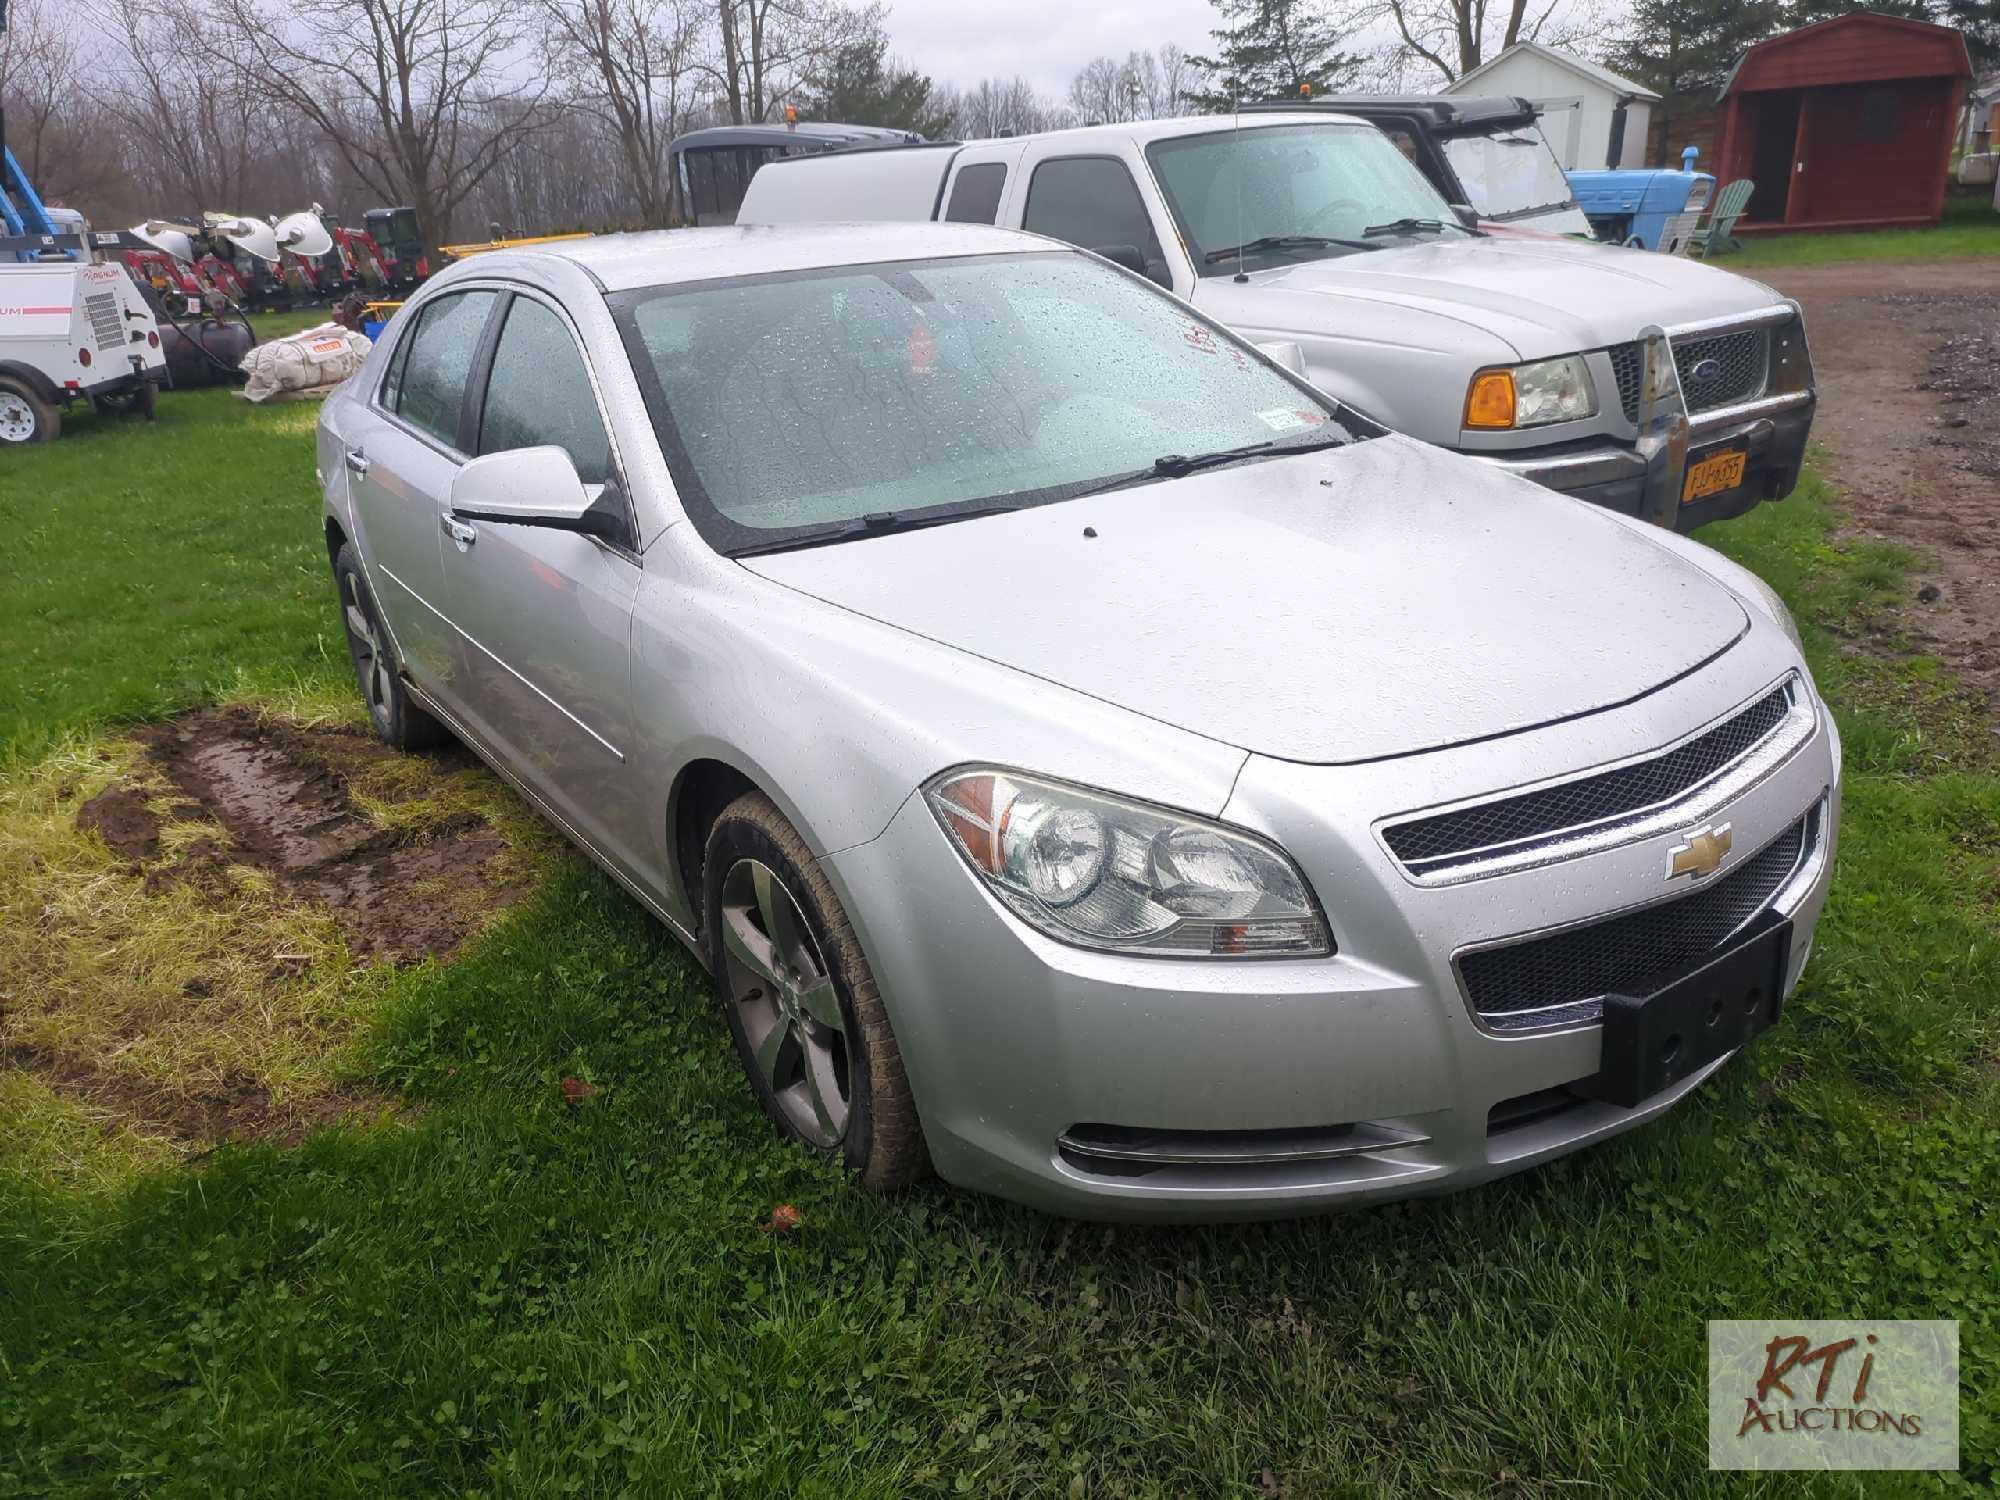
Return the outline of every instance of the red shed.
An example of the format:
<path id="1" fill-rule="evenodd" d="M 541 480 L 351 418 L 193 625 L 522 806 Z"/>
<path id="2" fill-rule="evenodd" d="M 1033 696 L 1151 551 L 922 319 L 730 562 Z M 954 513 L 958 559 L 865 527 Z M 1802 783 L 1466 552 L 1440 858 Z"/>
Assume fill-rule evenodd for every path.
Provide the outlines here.
<path id="1" fill-rule="evenodd" d="M 1754 45 L 1743 55 L 1722 93 L 1716 163 L 1721 183 L 1748 177 L 1757 184 L 1741 230 L 1826 230 L 1933 224 L 1941 218 L 1956 123 L 1972 69 L 1965 41 L 1957 30 L 1863 11 L 1826 20 Z"/>

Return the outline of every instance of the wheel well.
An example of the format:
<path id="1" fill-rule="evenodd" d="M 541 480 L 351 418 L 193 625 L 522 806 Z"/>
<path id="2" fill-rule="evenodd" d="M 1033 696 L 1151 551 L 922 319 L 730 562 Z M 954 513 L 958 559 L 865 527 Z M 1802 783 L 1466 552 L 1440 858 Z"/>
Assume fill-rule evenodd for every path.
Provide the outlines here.
<path id="1" fill-rule="evenodd" d="M 338 522 L 329 516 L 325 522 L 325 538 L 330 562 L 336 560 L 340 548 L 347 543 L 347 537 Z"/>
<path id="2" fill-rule="evenodd" d="M 698 760 L 682 770 L 672 799 L 673 849 L 676 867 L 698 939 L 706 931 L 701 911 L 705 846 L 709 832 L 722 811 L 740 796 L 757 788 L 752 780 L 734 767 L 718 760 Z"/>

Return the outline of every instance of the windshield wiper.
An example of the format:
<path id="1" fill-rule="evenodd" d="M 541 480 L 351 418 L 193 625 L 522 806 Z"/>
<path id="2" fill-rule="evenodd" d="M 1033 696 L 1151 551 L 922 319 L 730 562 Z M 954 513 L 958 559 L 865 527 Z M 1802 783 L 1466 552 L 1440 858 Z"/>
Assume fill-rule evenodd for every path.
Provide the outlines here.
<path id="1" fill-rule="evenodd" d="M 1332 238 L 1322 236 L 1293 234 L 1264 236 L 1237 246 L 1223 248 L 1207 252 L 1204 257 L 1204 264 L 1213 264 L 1243 255 L 1272 251 L 1286 251 L 1325 248 L 1335 246 L 1358 249 L 1370 249 L 1377 248 L 1362 241 Z"/>
<path id="2" fill-rule="evenodd" d="M 1306 441 L 1269 440 L 1192 455 L 1170 454 L 1157 457 L 1148 468 L 1121 474 L 1071 494 L 1069 499 L 1084 498 L 1155 479 L 1177 479 L 1206 469 L 1253 458 L 1290 456 L 1345 445 L 1354 439 L 1351 434 L 1329 422 L 1334 429 L 1332 433 L 1321 433 Z"/>
<path id="3" fill-rule="evenodd" d="M 1366 227 L 1363 231 L 1364 236 L 1371 238 L 1384 235 L 1425 231 L 1441 233 L 1447 228 L 1463 228 L 1457 224 L 1448 225 L 1443 221 L 1410 217 L 1406 217 L 1384 224 Z"/>
<path id="4" fill-rule="evenodd" d="M 885 512 L 867 514 L 832 529 L 789 536 L 766 542 L 754 542 L 730 549 L 727 555 L 734 559 L 797 550 L 843 542 L 863 537 L 893 534 L 930 528 L 969 519 L 1008 513 L 1025 508 L 1014 504 L 998 504 L 941 513 Z"/>

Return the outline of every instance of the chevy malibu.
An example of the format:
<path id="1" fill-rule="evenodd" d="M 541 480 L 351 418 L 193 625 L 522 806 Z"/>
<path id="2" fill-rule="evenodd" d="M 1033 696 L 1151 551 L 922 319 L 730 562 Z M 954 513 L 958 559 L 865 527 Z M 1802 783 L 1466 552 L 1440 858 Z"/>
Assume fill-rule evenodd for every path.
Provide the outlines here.
<path id="1" fill-rule="evenodd" d="M 1818 395 L 1799 306 L 1758 282 L 1686 259 L 1564 239 L 1492 235 L 1462 218 L 1382 130 L 1355 117 L 1300 110 L 1127 123 L 988 141 L 813 154 L 767 162 L 749 184 L 739 223 L 944 219 L 1019 227 L 1098 252 L 1147 275 L 1249 340 L 1296 346 L 1300 370 L 1326 393 L 1397 430 L 1610 508 L 1683 532 L 1790 494 L 1799 476 Z"/>
<path id="2" fill-rule="evenodd" d="M 1775 1022 L 1807 959 L 1830 874 L 1839 817 L 1840 747 L 1782 604 L 1753 576 L 1700 545 L 1384 430 L 1146 280 L 1081 251 L 992 227 L 683 230 L 481 255 L 429 281 L 324 410 L 318 437 L 325 537 L 357 681 L 380 736 L 408 750 L 456 736 L 484 758 L 698 955 L 755 1096 L 780 1132 L 884 1190 L 926 1174 L 1079 1217 L 1175 1220 L 1283 1215 L 1477 1183 L 1607 1138 L 1668 1110 Z"/>

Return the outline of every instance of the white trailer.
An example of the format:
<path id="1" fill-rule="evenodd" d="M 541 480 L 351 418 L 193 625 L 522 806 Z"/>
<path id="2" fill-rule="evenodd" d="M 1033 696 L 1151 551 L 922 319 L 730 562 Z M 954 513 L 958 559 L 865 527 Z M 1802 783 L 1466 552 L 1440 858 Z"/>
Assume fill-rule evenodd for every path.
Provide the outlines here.
<path id="1" fill-rule="evenodd" d="M 153 313 L 123 266 L 61 261 L 0 264 L 0 446 L 53 440 L 60 432 L 62 411 L 83 399 L 101 411 L 134 411 L 151 418 L 158 385 L 167 379 L 165 358 Z"/>

